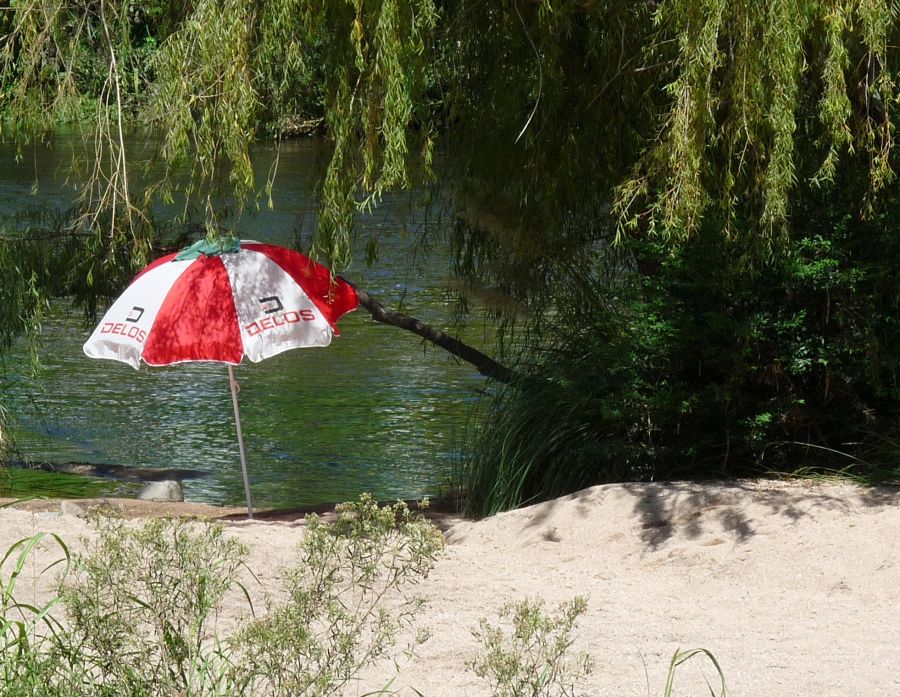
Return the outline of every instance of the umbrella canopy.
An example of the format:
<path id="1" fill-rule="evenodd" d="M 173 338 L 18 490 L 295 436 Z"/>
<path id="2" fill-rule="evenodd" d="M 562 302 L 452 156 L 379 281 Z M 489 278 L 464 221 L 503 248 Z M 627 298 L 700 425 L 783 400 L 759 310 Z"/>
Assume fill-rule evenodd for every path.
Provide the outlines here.
<path id="1" fill-rule="evenodd" d="M 346 281 L 332 277 L 328 269 L 297 252 L 276 245 L 234 240 L 224 244 L 201 242 L 180 253 L 164 256 L 143 269 L 111 307 L 83 347 L 88 357 L 118 360 L 139 369 L 141 360 L 153 367 L 191 361 L 214 361 L 237 366 L 245 355 L 254 363 L 293 348 L 327 346 L 338 332 L 336 322 L 342 315 L 358 306 L 356 291 Z"/>
<path id="2" fill-rule="evenodd" d="M 336 320 L 359 305 L 355 289 L 343 279 L 333 277 L 327 268 L 298 253 L 280 246 L 228 239 L 210 242 L 201 241 L 179 253 L 162 257 L 141 271 L 104 316 L 84 346 L 86 356 L 120 361 L 139 369 L 141 361 L 153 367 L 193 361 L 210 361 L 228 364 L 249 516 L 252 509 L 237 399 L 237 386 L 231 369 L 246 357 L 254 363 L 294 348 L 327 346 L 338 332 Z"/>

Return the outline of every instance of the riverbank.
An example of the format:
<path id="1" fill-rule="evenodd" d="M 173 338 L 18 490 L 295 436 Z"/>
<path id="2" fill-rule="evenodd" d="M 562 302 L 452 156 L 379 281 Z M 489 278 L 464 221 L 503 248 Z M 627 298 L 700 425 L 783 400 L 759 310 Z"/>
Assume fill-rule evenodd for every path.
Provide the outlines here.
<path id="1" fill-rule="evenodd" d="M 815 695 L 841 697 L 898 693 L 900 680 L 894 668 L 900 661 L 900 551 L 900 489 L 862 488 L 847 483 L 749 481 L 723 484 L 630 484 L 598 486 L 557 500 L 475 522 L 444 515 L 437 520 L 447 539 L 446 553 L 419 589 L 427 601 L 418 621 L 432 633 L 415 658 L 399 658 L 399 677 L 391 687 L 411 696 L 413 687 L 427 697 L 481 697 L 490 691 L 465 665 L 477 655 L 478 643 L 472 634 L 482 616 L 495 622 L 501 605 L 527 597 L 542 597 L 551 607 L 581 594 L 589 600 L 579 624 L 576 648 L 590 653 L 596 662 L 581 695 L 661 695 L 669 659 L 678 648 L 706 647 L 719 659 L 731 696 Z M 251 548 L 249 564 L 259 578 L 256 597 L 277 585 L 279 567 L 289 561 L 304 526 L 299 511 L 281 513 L 249 523 L 241 511 L 194 504 L 110 503 L 127 516 L 178 514 L 216 517 Z M 59 513 L 59 501 L 36 501 L 0 510 L 0 549 L 37 531 L 55 532 L 73 547 L 92 530 L 85 518 Z M 704 681 L 716 678 L 713 666 L 699 661 L 683 665 L 676 680 L 677 694 L 709 694 Z M 367 675 L 357 694 L 384 686 L 393 672 L 393 663 Z M 38 600 L 49 592 L 36 557 L 31 584 L 19 583 Z M 244 610 L 233 606 L 226 611 L 236 617 Z"/>

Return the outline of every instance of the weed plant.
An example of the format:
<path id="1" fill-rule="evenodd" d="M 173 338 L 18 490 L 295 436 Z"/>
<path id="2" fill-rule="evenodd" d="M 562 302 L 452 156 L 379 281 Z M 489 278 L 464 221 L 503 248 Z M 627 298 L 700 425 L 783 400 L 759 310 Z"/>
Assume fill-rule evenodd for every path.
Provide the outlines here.
<path id="1" fill-rule="evenodd" d="M 490 684 L 492 697 L 575 697 L 579 683 L 592 670 L 592 661 L 586 653 L 571 654 L 577 618 L 585 612 L 587 605 L 584 597 L 577 597 L 572 601 L 560 606 L 555 615 L 546 614 L 542 601 L 535 599 L 527 599 L 504 606 L 500 612 L 501 618 L 508 618 L 513 626 L 510 632 L 483 619 L 475 635 L 482 645 L 482 654 L 469 666 L 475 673 Z"/>
<path id="2" fill-rule="evenodd" d="M 230 636 L 218 634 L 215 622 L 226 594 L 248 591 L 236 580 L 245 563 L 247 548 L 224 535 L 222 526 L 178 520 L 155 520 L 136 527 L 119 520 L 97 520 L 98 536 L 75 558 L 57 536 L 40 534 L 14 544 L 0 561 L 0 697 L 329 697 L 362 692 L 356 684 L 363 669 L 395 652 L 403 630 L 415 630 L 416 613 L 422 602 L 411 593 L 414 584 L 427 575 L 443 546 L 440 531 L 402 504 L 380 507 L 366 495 L 357 502 L 339 507 L 334 524 L 310 515 L 295 564 L 283 572 L 287 601 L 269 602 L 267 612 Z M 511 631 L 482 620 L 477 633 L 483 652 L 468 666 L 489 683 L 492 697 L 575 697 L 593 662 L 585 653 L 572 653 L 576 623 L 587 607 L 584 598 L 576 598 L 549 615 L 540 600 L 527 599 L 504 607 L 500 616 L 511 621 Z M 17 602 L 15 592 L 39 543 L 49 539 L 58 545 L 62 557 L 43 571 L 62 570 L 59 597 L 41 607 Z M 701 649 L 676 653 L 671 660 L 664 697 L 672 697 L 677 667 L 697 655 L 706 655 L 723 675 L 713 656 Z M 367 695 L 393 695 L 389 684 Z M 413 631 L 413 645 L 425 636 Z"/>
<path id="3" fill-rule="evenodd" d="M 394 650 L 402 630 L 411 627 L 420 601 L 409 593 L 410 586 L 428 572 L 442 548 L 443 538 L 436 528 L 402 504 L 382 507 L 365 495 L 358 502 L 338 507 L 336 523 L 327 523 L 312 515 L 298 550 L 297 563 L 283 572 L 287 602 L 270 602 L 266 613 L 229 637 L 217 633 L 216 620 L 228 593 L 242 592 L 251 610 L 249 590 L 236 580 L 246 561 L 247 547 L 224 535 L 223 526 L 168 519 L 153 520 L 136 527 L 120 520 L 96 519 L 98 535 L 74 561 L 74 570 L 60 581 L 58 601 L 64 619 L 57 623 L 48 612 L 58 600 L 41 609 L 15 602 L 14 589 L 28 558 L 42 536 L 16 543 L 3 560 L 15 566 L 0 589 L 0 696 L 61 697 L 213 697 L 243 695 L 322 697 L 341 694 L 365 667 Z M 417 641 L 425 635 L 413 631 Z"/>
<path id="4" fill-rule="evenodd" d="M 509 626 L 495 625 L 483 618 L 474 634 L 481 644 L 482 652 L 468 667 L 489 683 L 492 697 L 575 697 L 588 694 L 578 687 L 593 669 L 593 659 L 584 652 L 573 653 L 577 621 L 587 608 L 586 598 L 576 597 L 570 602 L 561 604 L 553 614 L 548 613 L 541 599 L 529 598 L 508 604 L 501 609 L 500 616 Z M 711 697 L 727 697 L 724 674 L 715 656 L 705 649 L 676 650 L 670 661 L 662 697 L 674 697 L 675 678 L 681 665 L 697 657 L 705 657 L 712 663 L 719 679 L 718 691 L 706 681 Z M 647 695 L 652 695 L 648 675 Z"/>
<path id="5" fill-rule="evenodd" d="M 339 506 L 336 523 L 326 524 L 314 515 L 307 518 L 307 529 L 300 550 L 299 562 L 286 574 L 285 587 L 289 600 L 240 633 L 237 640 L 242 656 L 241 671 L 246 672 L 253 693 L 280 697 L 337 695 L 367 667 L 393 650 L 401 630 L 411 625 L 422 601 L 408 593 L 409 587 L 427 574 L 443 546 L 443 537 L 433 525 L 411 513 L 404 503 L 382 507 L 365 494 L 357 504 Z M 415 642 L 426 637 L 417 632 Z"/>
<path id="6" fill-rule="evenodd" d="M 677 650 L 673 655 L 669 667 L 663 697 L 675 697 L 674 684 L 678 668 L 683 664 L 697 657 L 705 657 L 711 662 L 717 673 L 719 680 L 719 689 L 715 690 L 707 680 L 707 685 L 711 697 L 727 697 L 724 673 L 718 661 L 712 653 L 706 649 L 698 648 L 686 650 Z"/>
<path id="7" fill-rule="evenodd" d="M 244 564 L 247 548 L 225 535 L 222 526 L 204 524 L 198 528 L 185 520 L 153 520 L 140 527 L 132 527 L 119 520 L 97 519 L 100 535 L 84 554 L 77 557 L 77 571 L 61 585 L 60 596 L 69 629 L 61 641 L 70 650 L 85 678 L 79 694 L 133 697 L 156 695 L 205 695 L 230 694 L 241 684 L 231 676 L 230 657 L 216 639 L 213 625 L 222 601 L 228 591 L 237 586 L 237 572 Z"/>
<path id="8" fill-rule="evenodd" d="M 12 697 L 62 695 L 66 693 L 56 689 L 60 682 L 52 680 L 58 665 L 56 652 L 52 650 L 52 643 L 48 638 L 59 634 L 60 628 L 50 613 L 56 603 L 55 599 L 40 607 L 17 601 L 16 588 L 26 571 L 30 556 L 45 539 L 53 541 L 59 548 L 61 555 L 59 562 L 50 565 L 49 569 L 63 563 L 67 572 L 71 559 L 68 548 L 58 536 L 39 533 L 31 537 L 18 541 L 9 548 L 0 562 L 0 695 Z"/>

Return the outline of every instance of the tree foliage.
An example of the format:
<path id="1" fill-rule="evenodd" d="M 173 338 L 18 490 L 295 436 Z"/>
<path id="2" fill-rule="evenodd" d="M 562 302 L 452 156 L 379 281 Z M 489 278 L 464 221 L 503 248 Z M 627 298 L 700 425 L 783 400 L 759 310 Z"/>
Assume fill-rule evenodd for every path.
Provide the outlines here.
<path id="1" fill-rule="evenodd" d="M 751 257 L 766 258 L 777 253 L 792 215 L 791 202 L 807 188 L 832 184 L 839 159 L 860 152 L 866 157 L 869 187 L 856 212 L 866 214 L 893 177 L 892 154 L 896 58 L 888 48 L 897 31 L 895 2 L 848 2 L 677 0 L 635 3 L 615 2 L 460 3 L 456 10 L 459 50 L 452 83 L 458 88 L 452 105 L 462 127 L 451 132 L 452 145 L 464 151 L 471 183 L 463 206 L 463 261 L 482 259 L 497 281 L 529 298 L 534 288 L 548 287 L 546 274 L 555 263 L 580 258 L 598 242 L 653 236 L 676 244 L 691 238 L 707 221 L 715 221 L 724 237 L 740 242 Z"/>
<path id="2" fill-rule="evenodd" d="M 709 207 L 724 218 L 724 233 L 736 235 L 735 218 L 742 213 L 754 215 L 760 221 L 755 232 L 769 239 L 784 229 L 789 213 L 789 197 L 798 183 L 797 160 L 800 154 L 821 159 L 813 181 L 833 182 L 838 155 L 857 149 L 870 152 L 870 189 L 876 193 L 894 178 L 890 158 L 893 139 L 890 115 L 887 107 L 896 99 L 894 80 L 889 66 L 888 41 L 898 11 L 894 2 L 852 2 L 662 2 L 653 22 L 673 34 L 672 73 L 664 88 L 672 100 L 656 141 L 644 154 L 634 177 L 620 188 L 618 203 L 624 214 L 631 201 L 650 191 L 656 192 L 646 213 L 649 227 L 658 227 L 663 234 L 686 237 L 696 230 Z"/>
<path id="3" fill-rule="evenodd" d="M 422 159 L 430 164 L 433 136 L 423 95 L 427 51 L 438 17 L 433 1 L 328 2 L 311 0 L 271 0 L 251 3 L 234 0 L 195 0 L 184 3 L 135 3 L 128 0 L 30 2 L 18 3 L 7 19 L 8 32 L 4 38 L 2 81 L 7 87 L 3 104 L 17 135 L 30 136 L 72 116 L 86 100 L 94 103 L 92 170 L 86 190 L 85 209 L 124 212 L 127 217 L 145 210 L 158 197 L 171 202 L 176 178 L 186 167 L 190 178 L 179 194 L 202 202 L 210 232 L 221 222 L 224 199 L 234 197 L 239 209 L 255 191 L 249 152 L 262 126 L 290 114 L 312 71 L 321 76 L 325 113 L 334 150 L 322 184 L 322 208 L 315 249 L 339 268 L 348 265 L 353 210 L 376 200 L 386 190 L 409 185 L 411 123 L 420 125 Z M 164 138 L 160 154 L 166 172 L 137 199 L 129 189 L 129 162 L 122 135 L 131 113 Z M 151 15 L 161 20 L 158 48 L 146 60 L 138 61 L 134 35 L 142 24 L 136 18 Z M 106 67 L 92 80 L 78 72 L 79 59 L 86 54 Z M 140 90 L 128 90 L 124 84 L 134 70 L 141 73 Z M 115 221 L 110 231 L 113 236 L 124 227 Z M 141 99 L 127 99 L 137 91 Z"/>
<path id="4" fill-rule="evenodd" d="M 797 180 L 798 136 L 811 137 L 820 158 L 816 181 L 832 181 L 839 154 L 853 150 L 869 153 L 871 190 L 877 191 L 891 180 L 892 104 L 896 95 L 889 46 L 896 27 L 897 4 L 887 0 L 725 2 L 721 0 L 670 0 L 636 3 L 590 0 L 479 3 L 463 0 L 436 5 L 432 0 L 343 1 L 279 0 L 251 3 L 210 0 L 175 3 L 114 0 L 70 2 L 24 0 L 4 16 L 4 102 L 19 132 L 34 133 L 73 113 L 88 94 L 116 121 L 126 96 L 143 93 L 151 123 L 165 130 L 164 159 L 173 165 L 190 155 L 199 185 L 227 167 L 230 189 L 246 196 L 252 185 L 247 158 L 263 114 L 271 117 L 288 110 L 313 57 L 322 63 L 326 115 L 335 149 L 323 198 L 325 220 L 346 208 L 340 197 L 368 196 L 409 184 L 410 124 L 424 128 L 422 157 L 430 159 L 432 110 L 426 85 L 434 70 L 450 95 L 451 119 L 470 128 L 476 119 L 483 128 L 461 139 L 480 147 L 492 140 L 536 165 L 523 180 L 535 188 L 554 171 L 536 166 L 592 159 L 593 190 L 618 187 L 615 199 L 623 223 L 677 236 L 690 235 L 714 201 L 729 222 L 746 205 L 769 232 L 785 223 L 789 195 Z M 527 189 L 514 192 L 513 202 L 559 198 Z M 139 59 L 147 43 L 160 46 L 149 61 Z M 585 171 L 554 177 L 573 185 Z M 323 239 L 335 233 L 326 222 Z"/>
<path id="5" fill-rule="evenodd" d="M 751 234 L 767 241 L 768 249 L 788 221 L 790 197 L 799 183 L 801 157 L 817 164 L 810 180 L 822 186 L 832 181 L 840 155 L 866 152 L 872 197 L 892 180 L 892 107 L 896 98 L 890 44 L 896 29 L 897 4 L 888 0 L 725 2 L 721 0 L 480 2 L 417 0 L 345 1 L 279 0 L 251 3 L 211 0 L 177 3 L 112 0 L 74 2 L 25 0 L 6 13 L 2 76 L 8 125 L 20 134 L 35 134 L 78 112 L 89 97 L 96 105 L 96 197 L 87 201 L 94 207 L 135 205 L 122 172 L 128 162 L 119 135 L 129 108 L 165 136 L 161 155 L 170 172 L 189 163 L 191 193 L 202 196 L 210 223 L 219 219 L 215 184 L 244 202 L 255 188 L 248 154 L 264 123 L 272 123 L 298 107 L 296 99 L 313 69 L 322 81 L 323 108 L 334 150 L 322 184 L 322 207 L 316 249 L 339 266 L 347 265 L 354 207 L 374 203 L 385 190 L 408 186 L 415 158 L 430 164 L 439 106 L 451 126 L 446 140 L 471 175 L 462 207 L 476 229 L 486 230 L 485 209 L 514 235 L 491 234 L 489 241 L 524 257 L 591 243 L 614 225 L 619 236 L 636 233 L 686 240 L 711 216 L 721 218 L 725 235 Z M 171 177 L 151 190 L 171 197 Z M 436 83 L 446 99 L 434 104 Z M 140 51 L 158 45 L 151 57 Z"/>

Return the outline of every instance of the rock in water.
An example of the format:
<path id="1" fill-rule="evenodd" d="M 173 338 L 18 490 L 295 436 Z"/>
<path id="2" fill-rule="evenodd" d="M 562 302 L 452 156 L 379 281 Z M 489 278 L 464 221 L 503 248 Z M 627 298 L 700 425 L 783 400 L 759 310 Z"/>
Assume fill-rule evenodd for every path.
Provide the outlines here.
<path id="1" fill-rule="evenodd" d="M 166 481 L 151 482 L 147 484 L 137 496 L 137 500 L 164 502 L 180 502 L 184 501 L 184 497 L 183 490 L 179 482 L 171 480 L 164 480 Z"/>

